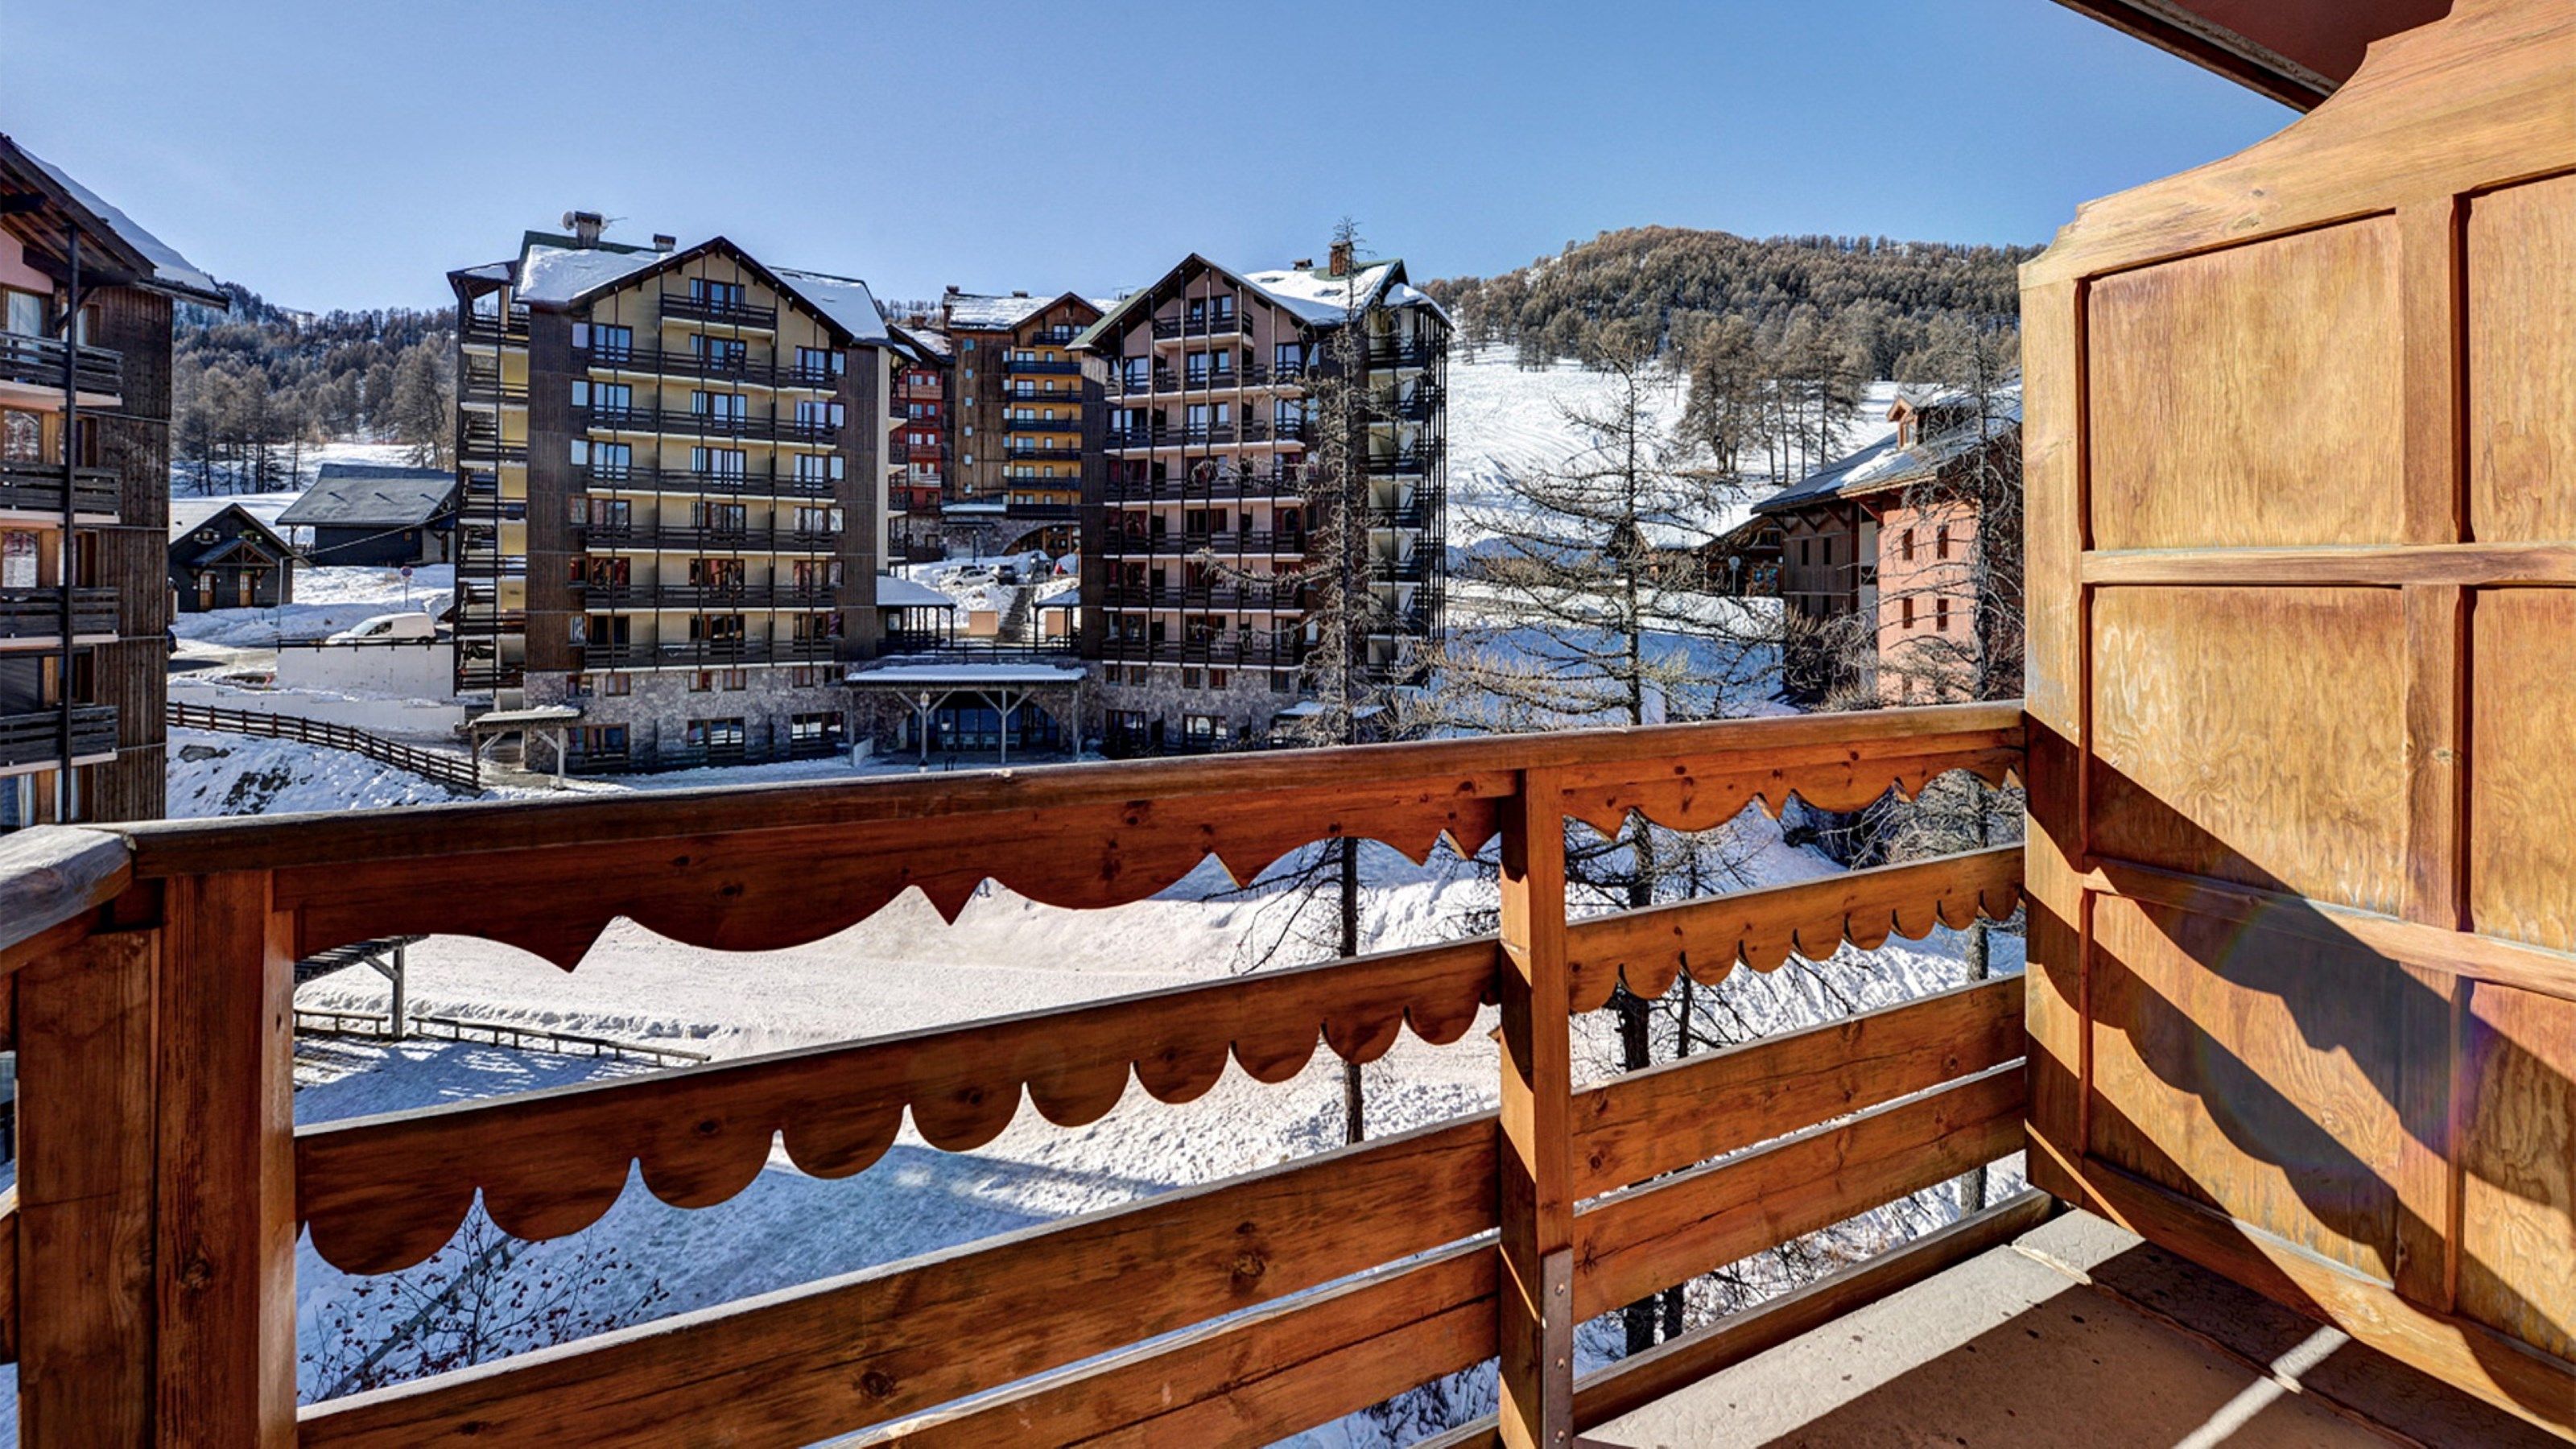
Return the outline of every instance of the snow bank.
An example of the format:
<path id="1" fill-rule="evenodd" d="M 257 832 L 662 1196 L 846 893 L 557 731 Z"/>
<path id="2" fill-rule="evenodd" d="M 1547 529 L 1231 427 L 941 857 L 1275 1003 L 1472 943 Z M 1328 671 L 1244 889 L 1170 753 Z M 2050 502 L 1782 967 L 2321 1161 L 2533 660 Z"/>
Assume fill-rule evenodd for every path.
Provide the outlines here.
<path id="1" fill-rule="evenodd" d="M 229 609 L 179 613 L 173 624 L 180 639 L 238 648 L 272 647 L 281 639 L 318 639 L 378 614 L 407 611 L 435 613 L 444 609 L 453 595 L 453 565 L 416 566 L 407 584 L 398 569 L 381 567 L 299 567 L 294 574 L 293 602 L 276 608 Z M 291 500 L 294 495 L 253 495 L 257 499 Z"/>

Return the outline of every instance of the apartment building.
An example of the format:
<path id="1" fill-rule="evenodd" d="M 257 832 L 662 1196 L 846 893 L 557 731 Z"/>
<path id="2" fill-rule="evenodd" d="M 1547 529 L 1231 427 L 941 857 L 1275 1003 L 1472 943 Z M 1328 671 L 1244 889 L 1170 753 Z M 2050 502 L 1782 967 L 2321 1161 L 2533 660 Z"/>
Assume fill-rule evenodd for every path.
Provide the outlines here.
<path id="1" fill-rule="evenodd" d="M 1347 350 L 1368 400 L 1345 502 L 1368 513 L 1370 583 L 1386 626 L 1367 641 L 1368 665 L 1396 677 L 1441 622 L 1445 580 L 1445 372 L 1450 326 L 1439 306 L 1408 283 L 1401 260 L 1358 261 L 1338 245 L 1326 265 L 1240 273 L 1193 254 L 1151 286 L 1122 300 L 1077 341 L 1108 362 L 1104 466 L 1082 530 L 1083 652 L 1097 661 L 1105 740 L 1114 751 L 1211 750 L 1261 742 L 1306 693 L 1304 665 L 1314 634 L 1310 590 L 1264 577 L 1299 574 L 1309 557 L 1309 382 Z M 1326 345 L 1347 324 L 1363 333 L 1349 350 Z"/>
<path id="2" fill-rule="evenodd" d="M 953 346 L 948 336 L 927 325 L 895 324 L 890 330 L 911 354 L 900 362 L 895 382 L 892 456 L 898 461 L 889 483 L 893 512 L 889 561 L 922 562 L 942 558 L 941 510 L 948 472 L 948 399 L 953 373 Z"/>
<path id="3" fill-rule="evenodd" d="M 1086 437 L 1102 396 L 1097 379 L 1087 378 L 1073 340 L 1102 316 L 1100 307 L 1073 292 L 1050 297 L 975 295 L 950 288 L 942 300 L 942 326 L 955 347 L 952 504 L 998 512 L 1002 524 L 991 532 L 999 551 L 1041 547 L 1058 554 L 1072 552 L 1086 471 L 1099 456 Z"/>
<path id="4" fill-rule="evenodd" d="M 789 758 L 841 749 L 849 733 L 842 670 L 872 656 L 880 632 L 876 570 L 888 553 L 890 420 L 899 346 L 862 281 L 764 264 L 721 236 L 684 249 L 662 236 L 647 248 L 605 241 L 597 216 L 572 214 L 567 235 L 529 233 L 515 258 L 449 273 L 460 312 L 458 467 L 463 502 L 457 583 L 456 685 L 563 731 L 573 769 L 609 770 Z"/>
<path id="5" fill-rule="evenodd" d="M 64 173 L 0 135 L 0 833 L 44 822 L 153 819 L 165 813 L 165 631 L 172 602 L 165 577 L 172 328 L 176 304 L 228 305 L 219 285 L 172 249 Z"/>

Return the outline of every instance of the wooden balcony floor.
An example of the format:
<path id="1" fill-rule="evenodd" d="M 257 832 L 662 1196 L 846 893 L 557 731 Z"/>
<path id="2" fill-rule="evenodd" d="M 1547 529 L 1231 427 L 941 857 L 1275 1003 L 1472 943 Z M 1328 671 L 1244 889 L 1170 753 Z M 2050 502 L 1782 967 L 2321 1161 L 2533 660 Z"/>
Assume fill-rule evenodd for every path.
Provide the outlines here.
<path id="1" fill-rule="evenodd" d="M 2559 1441 L 2235 1284 L 2151 1246 L 2090 1213 L 2069 1212 L 2019 1238 L 1583 1434 L 1593 1449 L 1712 1449 L 1716 1446 L 1811 1446 L 1815 1449 L 2062 1446 L 2216 1449 L 2386 1449 L 2391 1443 L 2504 1449 Z"/>

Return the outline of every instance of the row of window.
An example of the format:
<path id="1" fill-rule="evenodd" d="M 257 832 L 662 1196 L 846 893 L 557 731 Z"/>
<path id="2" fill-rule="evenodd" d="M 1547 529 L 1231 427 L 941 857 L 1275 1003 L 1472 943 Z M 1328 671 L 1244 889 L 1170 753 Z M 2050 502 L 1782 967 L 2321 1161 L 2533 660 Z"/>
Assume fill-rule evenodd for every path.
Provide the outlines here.
<path id="1" fill-rule="evenodd" d="M 610 533 L 633 526 L 633 500 L 621 497 L 590 495 L 568 495 L 569 522 Z M 690 504 L 690 527 L 716 532 L 748 533 L 748 505 L 744 503 L 701 499 Z M 839 506 L 798 504 L 792 508 L 792 531 L 810 535 L 837 534 L 843 530 L 844 512 Z"/>
<path id="2" fill-rule="evenodd" d="M 1938 632 L 1947 632 L 1950 627 L 1952 601 L 1946 597 L 1934 597 L 1932 615 L 1934 629 Z M 1901 628 L 1907 630 L 1916 629 L 1917 621 L 1916 599 L 1907 596 L 1900 601 L 1900 614 Z"/>
<path id="3" fill-rule="evenodd" d="M 687 585 L 698 588 L 741 588 L 752 582 L 745 559 L 728 557 L 690 558 L 685 573 Z M 604 555 L 579 557 L 570 561 L 571 582 L 603 589 L 626 587 L 632 580 L 632 558 Z M 817 593 L 837 588 L 843 580 L 843 563 L 838 559 L 792 561 L 787 578 L 797 591 Z M 764 582 L 776 582 L 775 569 Z"/>

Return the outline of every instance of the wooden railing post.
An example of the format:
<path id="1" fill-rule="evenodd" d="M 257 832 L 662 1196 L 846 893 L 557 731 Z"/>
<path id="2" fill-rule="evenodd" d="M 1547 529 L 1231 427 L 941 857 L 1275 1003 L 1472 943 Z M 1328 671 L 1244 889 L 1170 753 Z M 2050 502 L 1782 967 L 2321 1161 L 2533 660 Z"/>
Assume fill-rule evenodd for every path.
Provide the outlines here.
<path id="1" fill-rule="evenodd" d="M 287 916 L 273 910 L 270 874 L 248 871 L 173 878 L 166 882 L 158 1029 L 157 1402 L 161 1443 L 290 1446 L 295 1440 L 296 1378 L 292 1078 L 292 957 Z"/>
<path id="2" fill-rule="evenodd" d="M 14 1249 L 18 1268 L 19 1440 L 31 1448 L 149 1445 L 153 1431 L 154 985 L 158 932 L 137 931 L 93 936 L 28 963 L 5 984 L 15 995 L 20 1151 Z"/>
<path id="3" fill-rule="evenodd" d="M 1512 1449 L 1569 1449 L 1572 1434 L 1573 1374 L 1571 1071 L 1562 793 L 1555 771 L 1530 770 L 1501 816 L 1501 1036 L 1498 1341 L 1501 1441 Z"/>

